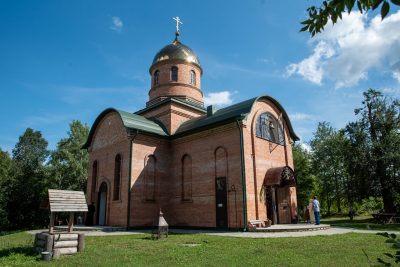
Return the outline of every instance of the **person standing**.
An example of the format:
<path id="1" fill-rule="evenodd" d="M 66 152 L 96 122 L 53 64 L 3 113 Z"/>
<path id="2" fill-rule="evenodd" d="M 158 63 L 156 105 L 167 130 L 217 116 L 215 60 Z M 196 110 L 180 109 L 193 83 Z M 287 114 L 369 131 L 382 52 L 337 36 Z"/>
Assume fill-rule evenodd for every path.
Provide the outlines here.
<path id="1" fill-rule="evenodd" d="M 93 226 L 94 222 L 94 215 L 96 208 L 95 210 L 94 202 L 92 202 L 88 207 L 88 211 L 86 219 L 86 225 L 89 226 Z"/>
<path id="2" fill-rule="evenodd" d="M 319 201 L 318 201 L 316 196 L 315 195 L 312 202 L 314 214 L 316 222 L 315 224 L 318 225 L 320 225 L 320 205 Z"/>

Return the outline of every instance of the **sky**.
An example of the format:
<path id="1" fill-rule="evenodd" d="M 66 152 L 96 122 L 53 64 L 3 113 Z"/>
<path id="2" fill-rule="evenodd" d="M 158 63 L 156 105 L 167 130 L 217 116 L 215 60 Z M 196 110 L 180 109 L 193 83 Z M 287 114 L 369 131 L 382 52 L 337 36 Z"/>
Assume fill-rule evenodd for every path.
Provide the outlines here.
<path id="1" fill-rule="evenodd" d="M 156 52 L 174 40 L 175 24 L 171 17 L 179 16 L 182 21 L 180 41 L 196 51 L 204 72 L 202 78 L 202 88 L 206 105 L 213 104 L 222 107 L 261 95 L 270 95 L 279 101 L 288 113 L 295 131 L 305 145 L 311 140 L 319 122 L 326 121 L 336 128 L 344 127 L 348 122 L 355 120 L 354 109 L 361 106 L 362 93 L 370 87 L 379 90 L 391 97 L 400 98 L 400 10 L 393 7 L 386 19 L 382 21 L 378 13 L 361 14 L 357 12 L 343 15 L 343 20 L 332 26 L 327 26 L 324 32 L 313 38 L 306 32 L 299 32 L 300 22 L 307 18 L 307 6 L 320 5 L 320 1 L 267 0 L 191 1 L 176 0 L 130 1 L 76 0 L 60 1 L 22 1 L 0 0 L 0 118 L 2 122 L 0 133 L 0 149 L 11 152 L 19 137 L 29 127 L 42 132 L 44 137 L 49 143 L 49 149 L 55 149 L 58 141 L 66 136 L 72 120 L 79 120 L 91 126 L 100 112 L 109 107 L 134 112 L 145 107 L 150 87 L 149 68 Z"/>

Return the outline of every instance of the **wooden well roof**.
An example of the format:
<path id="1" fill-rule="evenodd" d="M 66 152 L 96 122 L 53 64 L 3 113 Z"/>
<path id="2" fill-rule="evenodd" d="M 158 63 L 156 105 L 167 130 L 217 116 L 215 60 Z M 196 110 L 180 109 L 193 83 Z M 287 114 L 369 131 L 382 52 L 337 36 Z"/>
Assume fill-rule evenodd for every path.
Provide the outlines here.
<path id="1" fill-rule="evenodd" d="M 76 191 L 60 190 L 49 189 L 48 192 L 50 208 L 50 212 L 87 212 L 88 208 L 84 192 L 80 191 Z"/>

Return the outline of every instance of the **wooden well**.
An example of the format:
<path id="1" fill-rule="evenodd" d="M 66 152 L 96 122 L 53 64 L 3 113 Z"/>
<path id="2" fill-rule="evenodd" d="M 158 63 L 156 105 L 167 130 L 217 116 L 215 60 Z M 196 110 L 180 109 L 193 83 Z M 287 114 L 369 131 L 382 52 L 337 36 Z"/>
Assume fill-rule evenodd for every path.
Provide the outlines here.
<path id="1" fill-rule="evenodd" d="M 76 191 L 60 190 L 48 189 L 48 198 L 43 206 L 50 209 L 50 216 L 49 231 L 47 232 L 37 233 L 35 237 L 35 247 L 38 252 L 44 252 L 42 251 L 52 252 L 53 258 L 57 258 L 61 255 L 68 255 L 83 251 L 84 247 L 84 234 L 73 233 L 74 219 L 74 212 L 87 212 L 88 208 L 85 196 L 82 191 Z M 54 221 L 56 212 L 69 212 L 68 228 L 67 232 L 54 232 Z"/>

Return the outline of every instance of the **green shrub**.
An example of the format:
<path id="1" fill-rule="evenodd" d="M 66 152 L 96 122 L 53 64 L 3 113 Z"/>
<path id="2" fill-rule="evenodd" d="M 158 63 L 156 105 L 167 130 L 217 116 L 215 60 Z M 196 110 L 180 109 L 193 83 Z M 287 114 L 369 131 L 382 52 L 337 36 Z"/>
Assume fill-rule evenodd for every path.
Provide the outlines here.
<path id="1" fill-rule="evenodd" d="M 381 197 L 370 197 L 367 199 L 363 199 L 361 203 L 362 204 L 356 205 L 355 209 L 356 213 L 361 215 L 362 214 L 366 215 L 370 214 L 377 213 L 382 210 L 383 210 L 383 201 Z"/>
<path id="2" fill-rule="evenodd" d="M 9 225 L 8 219 L 7 218 L 7 214 L 5 210 L 4 212 L 4 210 L 0 208 L 0 231 L 2 231 L 8 229 Z"/>

